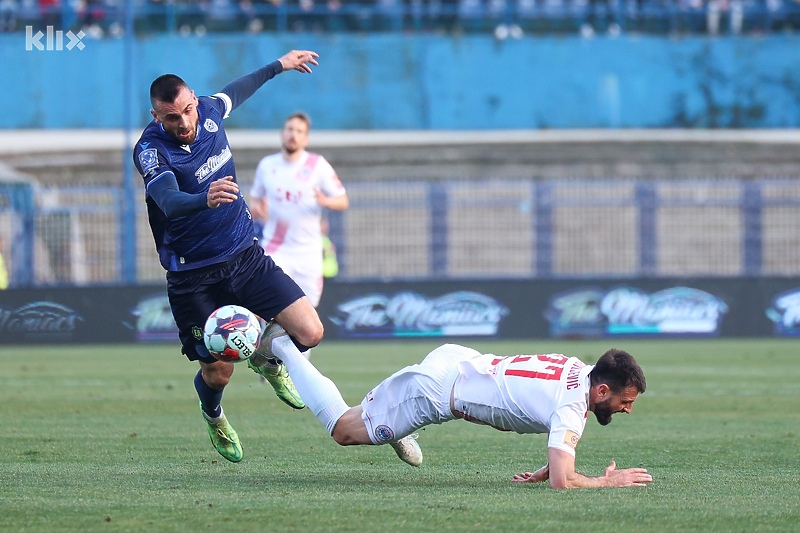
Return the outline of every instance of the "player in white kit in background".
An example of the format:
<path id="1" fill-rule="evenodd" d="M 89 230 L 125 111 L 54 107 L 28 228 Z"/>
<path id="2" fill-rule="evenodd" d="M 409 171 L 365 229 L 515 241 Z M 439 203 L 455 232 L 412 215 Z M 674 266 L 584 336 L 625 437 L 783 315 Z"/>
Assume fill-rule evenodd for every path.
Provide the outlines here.
<path id="1" fill-rule="evenodd" d="M 300 286 L 314 307 L 318 307 L 323 287 L 323 240 L 321 224 L 323 209 L 342 211 L 349 207 L 349 200 L 345 189 L 331 165 L 320 155 L 308 151 L 310 120 L 305 113 L 295 113 L 287 118 L 281 132 L 282 151 L 262 159 L 257 167 L 251 193 L 250 209 L 254 218 L 264 224 L 264 231 L 260 242 L 266 253 Z"/>

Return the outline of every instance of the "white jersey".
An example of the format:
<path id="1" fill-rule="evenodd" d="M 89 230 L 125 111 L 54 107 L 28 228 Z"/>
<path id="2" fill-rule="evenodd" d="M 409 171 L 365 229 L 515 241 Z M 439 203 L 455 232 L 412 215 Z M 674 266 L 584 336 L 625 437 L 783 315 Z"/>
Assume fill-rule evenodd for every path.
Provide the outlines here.
<path id="1" fill-rule="evenodd" d="M 548 445 L 573 455 L 584 429 L 588 413 L 589 373 L 594 367 L 560 354 L 526 355 L 500 357 L 455 344 L 445 344 L 430 352 L 420 364 L 404 367 L 369 392 L 362 402 L 362 416 L 373 444 L 381 444 L 398 440 L 429 424 L 439 424 L 458 418 L 517 433 L 549 433 Z"/>
<path id="2" fill-rule="evenodd" d="M 316 307 L 322 288 L 322 252 L 323 248 L 321 226 L 322 207 L 317 203 L 316 190 L 330 197 L 346 195 L 345 189 L 331 165 L 320 155 L 304 151 L 296 162 L 287 162 L 281 153 L 273 154 L 262 159 L 257 167 L 251 194 L 256 199 L 266 198 L 268 203 L 268 218 L 263 231 L 261 245 L 279 266 L 298 283 Z"/>
<path id="3" fill-rule="evenodd" d="M 593 366 L 586 365 L 577 358 L 556 354 L 524 355 L 500 357 L 485 353 L 459 362 L 459 373 L 453 389 L 455 415 L 470 421 L 489 425 L 498 429 L 520 433 L 549 433 L 548 446 L 564 451 L 574 456 L 574 450 L 582 435 L 588 414 L 589 374 Z"/>

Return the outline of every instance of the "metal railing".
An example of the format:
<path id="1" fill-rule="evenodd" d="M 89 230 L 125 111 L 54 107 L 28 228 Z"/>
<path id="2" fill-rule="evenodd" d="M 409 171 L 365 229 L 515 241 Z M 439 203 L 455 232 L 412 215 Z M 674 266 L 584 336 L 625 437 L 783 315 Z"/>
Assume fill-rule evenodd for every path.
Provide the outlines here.
<path id="1" fill-rule="evenodd" d="M 549 181 L 488 180 L 479 181 L 356 183 L 347 186 L 352 208 L 343 213 L 330 213 L 331 240 L 337 245 L 341 280 L 416 279 L 651 277 L 699 276 L 703 277 L 800 276 L 800 181 L 792 179 L 733 180 L 579 180 Z M 0 185 L 0 248 L 11 271 L 11 286 L 123 284 L 126 269 L 134 272 L 137 284 L 164 280 L 142 205 L 137 206 L 135 227 L 127 227 L 121 209 L 121 190 L 113 187 L 41 188 L 19 185 Z M 136 264 L 124 264 L 128 257 Z"/>

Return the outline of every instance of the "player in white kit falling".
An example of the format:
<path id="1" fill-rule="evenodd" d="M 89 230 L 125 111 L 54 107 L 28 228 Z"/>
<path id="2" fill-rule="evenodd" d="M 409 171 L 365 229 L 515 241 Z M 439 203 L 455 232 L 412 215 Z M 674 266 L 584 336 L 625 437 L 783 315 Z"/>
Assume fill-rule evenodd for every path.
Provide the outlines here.
<path id="1" fill-rule="evenodd" d="M 422 454 L 413 432 L 425 426 L 460 419 L 518 433 L 548 433 L 548 463 L 538 470 L 513 476 L 515 482 L 540 482 L 548 479 L 552 488 L 582 488 L 643 486 L 653 479 L 644 468 L 617 469 L 613 460 L 602 476 L 588 477 L 575 471 L 575 448 L 581 438 L 590 410 L 602 426 L 610 423 L 613 413 L 630 413 L 635 400 L 646 388 L 645 377 L 638 363 L 625 351 L 613 349 L 602 355 L 594 366 L 586 365 L 577 358 L 556 354 L 521 355 L 500 357 L 453 344 L 446 344 L 430 352 L 420 364 L 408 366 L 389 377 L 367 394 L 359 406 L 348 407 L 332 381 L 321 374 L 297 349 L 279 325 L 270 323 L 262 338 L 262 350 L 282 358 L 302 398 L 338 444 L 390 444 L 402 460 L 414 466 L 422 464 Z"/>
<path id="2" fill-rule="evenodd" d="M 251 193 L 250 209 L 255 219 L 265 223 L 261 244 L 265 251 L 303 290 L 314 307 L 318 307 L 323 287 L 323 241 L 321 223 L 323 209 L 342 211 L 349 207 L 349 201 L 345 189 L 331 165 L 321 155 L 306 151 L 309 141 L 310 120 L 304 113 L 295 113 L 286 119 L 281 134 L 282 151 L 262 159 L 257 167 Z"/>

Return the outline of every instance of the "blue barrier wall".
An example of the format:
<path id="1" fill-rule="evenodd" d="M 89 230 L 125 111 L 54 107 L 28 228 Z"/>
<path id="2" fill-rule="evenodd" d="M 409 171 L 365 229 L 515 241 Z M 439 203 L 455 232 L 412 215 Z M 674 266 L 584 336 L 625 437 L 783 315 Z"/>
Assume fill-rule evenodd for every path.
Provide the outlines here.
<path id="1" fill-rule="evenodd" d="M 215 92 L 232 79 L 273 60 L 291 48 L 309 48 L 321 53 L 321 66 L 310 77 L 290 72 L 272 82 L 230 119 L 229 127 L 276 128 L 286 113 L 300 108 L 313 115 L 317 129 L 458 129 L 645 127 L 649 128 L 700 127 L 786 128 L 800 126 L 800 37 L 789 35 L 674 39 L 662 37 L 543 38 L 497 41 L 489 36 L 321 35 L 256 35 L 238 34 L 199 37 L 157 36 L 136 40 L 129 72 L 135 98 L 132 107 L 137 127 L 149 120 L 147 90 L 152 79 L 165 72 L 179 73 L 200 95 Z M 123 82 L 126 74 L 124 39 L 84 40 L 84 50 L 27 50 L 24 34 L 0 35 L 0 128 L 116 128 L 124 126 Z"/>

